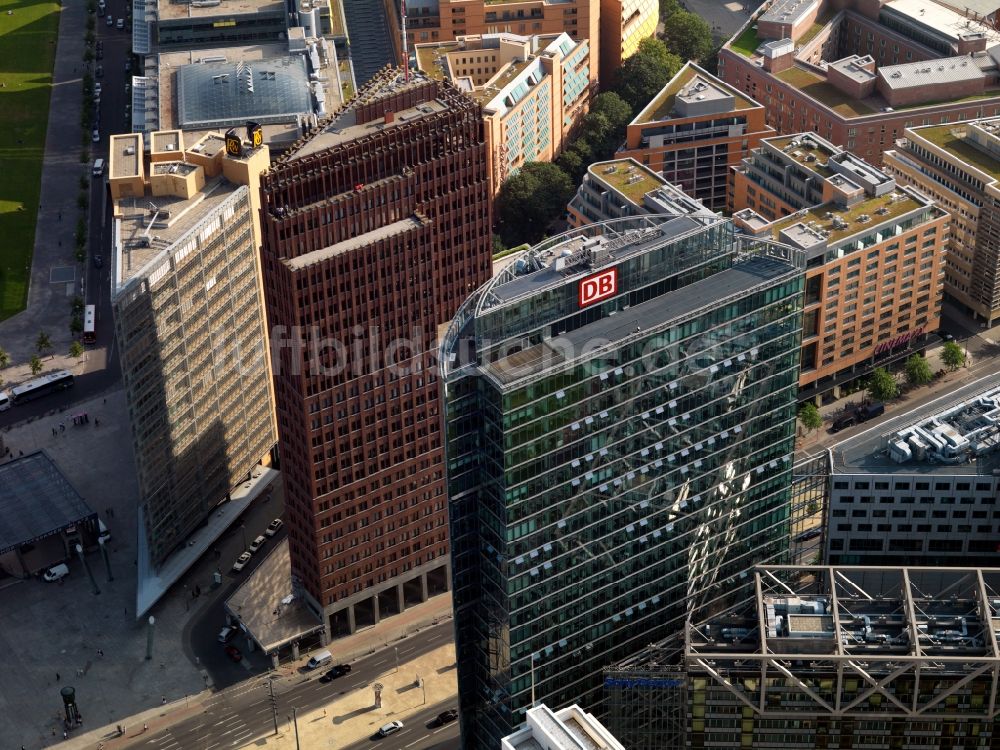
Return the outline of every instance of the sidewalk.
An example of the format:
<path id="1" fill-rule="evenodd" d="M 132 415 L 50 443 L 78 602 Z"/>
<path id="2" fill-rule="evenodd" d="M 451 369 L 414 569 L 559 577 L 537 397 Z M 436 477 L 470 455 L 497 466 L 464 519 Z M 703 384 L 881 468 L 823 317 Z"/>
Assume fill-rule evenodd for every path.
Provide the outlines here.
<path id="1" fill-rule="evenodd" d="M 373 735 L 379 727 L 393 720 L 402 720 L 405 724 L 407 719 L 436 704 L 457 700 L 456 657 L 454 643 L 449 643 L 401 665 L 398 670 L 392 664 L 378 680 L 383 687 L 381 692 L 382 706 L 374 709 L 374 692 L 371 686 L 357 689 L 329 703 L 326 707 L 296 716 L 299 740 L 297 745 L 294 727 L 287 717 L 279 714 L 279 733 L 245 743 L 243 747 L 265 747 L 271 750 L 294 750 L 299 746 L 313 750 L 337 750 Z M 416 685 L 419 678 L 423 687 Z"/>
<path id="2" fill-rule="evenodd" d="M 79 177 L 83 174 L 90 181 L 89 164 L 81 163 L 80 117 L 81 113 L 84 35 L 87 14 L 84 0 L 62 0 L 42 169 L 40 199 L 37 216 L 33 255 L 26 310 L 0 323 L 0 346 L 10 354 L 12 365 L 25 365 L 35 351 L 35 340 L 40 330 L 47 332 L 53 344 L 53 351 L 66 355 L 71 339 L 69 328 L 72 296 L 81 293 L 80 265 L 76 262 L 74 232 L 79 211 L 76 200 L 80 190 Z M 45 357 L 46 370 L 76 365 L 67 357 L 57 357 L 54 362 Z M 3 371 L 4 381 L 24 379 L 20 368 L 10 367 Z"/>
<path id="3" fill-rule="evenodd" d="M 970 350 L 966 366 L 951 372 L 941 360 L 942 345 L 927 351 L 926 358 L 933 374 L 945 370 L 943 377 L 936 378 L 926 385 L 917 387 L 908 387 L 901 375 L 899 379 L 901 395 L 895 399 L 885 404 L 887 415 L 904 412 L 911 408 L 912 402 L 934 395 L 939 395 L 958 386 L 972 377 L 973 367 L 977 364 L 985 364 L 985 361 L 978 361 Z M 860 390 L 819 407 L 819 411 L 824 421 L 824 426 L 803 435 L 799 425 L 795 450 L 800 451 L 831 445 L 844 439 L 844 435 L 829 434 L 828 430 L 832 422 L 843 413 L 860 405 L 867 397 L 865 390 Z"/>
<path id="4" fill-rule="evenodd" d="M 368 730 L 369 724 L 376 721 L 375 728 L 393 718 L 402 718 L 424 708 L 422 690 L 418 688 L 407 689 L 407 683 L 412 686 L 418 673 L 425 678 L 427 707 L 457 694 L 454 668 L 455 657 L 453 644 L 447 644 L 401 665 L 398 674 L 392 664 L 383 680 L 383 709 L 366 711 L 363 706 L 372 704 L 372 690 L 357 690 L 327 705 L 327 716 L 339 720 L 335 744 L 319 744 L 319 737 L 330 734 L 328 725 L 322 721 L 323 709 L 299 717 L 300 742 L 304 732 L 315 732 L 317 744 L 303 742 L 304 747 L 338 748 L 349 731 L 356 740 L 374 733 Z M 251 689 L 246 681 L 221 692 L 205 691 L 142 712 L 74 736 L 58 745 L 67 750 L 94 750 L 101 741 L 107 750 L 116 750 L 136 746 L 144 724 L 154 733 L 202 712 L 204 703 Z M 327 647 L 334 653 L 336 662 L 350 662 L 397 643 L 407 635 L 451 619 L 451 592 L 433 597 L 371 627 L 330 643 Z M 281 676 L 274 681 L 276 694 L 309 678 L 298 671 L 310 657 L 304 652 L 298 662 L 284 665 L 275 672 Z M 284 725 L 282 735 L 247 742 L 246 746 L 268 744 L 272 748 L 294 747 L 294 732 L 290 733 L 292 745 L 274 744 L 289 735 Z M 124 723 L 126 730 L 125 738 L 116 737 L 116 723 Z"/>

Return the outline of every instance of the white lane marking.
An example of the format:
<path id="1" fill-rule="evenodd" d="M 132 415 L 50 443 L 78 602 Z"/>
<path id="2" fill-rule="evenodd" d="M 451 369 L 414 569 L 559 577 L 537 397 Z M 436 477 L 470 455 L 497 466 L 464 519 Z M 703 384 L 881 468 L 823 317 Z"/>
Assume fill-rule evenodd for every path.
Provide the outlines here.
<path id="1" fill-rule="evenodd" d="M 412 742 L 405 745 L 403 746 L 406 748 L 410 747 L 427 738 L 425 737 L 420 737 Z"/>

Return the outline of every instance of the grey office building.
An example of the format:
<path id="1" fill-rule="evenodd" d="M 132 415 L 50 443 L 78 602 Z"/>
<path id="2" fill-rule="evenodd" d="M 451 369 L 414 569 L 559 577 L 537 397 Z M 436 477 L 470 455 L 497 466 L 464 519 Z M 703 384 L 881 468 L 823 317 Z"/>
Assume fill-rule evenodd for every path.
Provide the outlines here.
<path id="1" fill-rule="evenodd" d="M 459 692 L 464 747 L 490 749 L 521 723 L 533 702 L 558 707 L 574 703 L 601 714 L 602 669 L 653 642 L 675 636 L 680 650 L 683 624 L 690 615 L 728 605 L 753 563 L 784 560 L 788 548 L 790 492 L 805 257 L 796 249 L 735 234 L 730 220 L 712 216 L 627 218 L 583 227 L 527 250 L 468 299 L 452 323 L 442 347 Z"/>
<path id="2" fill-rule="evenodd" d="M 828 563 L 836 565 L 903 565 L 907 564 L 997 566 L 1000 562 L 1000 387 L 993 378 L 955 390 L 951 399 L 936 401 L 916 411 L 909 412 L 836 445 L 832 450 L 832 470 L 827 529 Z"/>

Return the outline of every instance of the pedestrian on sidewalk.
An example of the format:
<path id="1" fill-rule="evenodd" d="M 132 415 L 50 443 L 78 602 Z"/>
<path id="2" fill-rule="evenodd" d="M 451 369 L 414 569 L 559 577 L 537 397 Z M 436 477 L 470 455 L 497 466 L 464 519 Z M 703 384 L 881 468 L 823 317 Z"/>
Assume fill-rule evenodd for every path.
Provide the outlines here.
<path id="1" fill-rule="evenodd" d="M 144 723 L 143 728 L 143 732 L 146 732 L 148 729 L 148 724 L 146 723 Z"/>
<path id="2" fill-rule="evenodd" d="M 55 676 L 57 682 L 59 682 L 61 679 L 60 674 L 57 672 Z"/>

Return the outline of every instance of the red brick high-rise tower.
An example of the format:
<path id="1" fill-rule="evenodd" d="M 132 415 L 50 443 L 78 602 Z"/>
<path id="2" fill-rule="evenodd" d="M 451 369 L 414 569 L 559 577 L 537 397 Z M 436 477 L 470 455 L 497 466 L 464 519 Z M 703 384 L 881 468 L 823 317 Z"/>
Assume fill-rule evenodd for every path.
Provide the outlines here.
<path id="1" fill-rule="evenodd" d="M 465 297 L 490 277 L 492 217 L 482 116 L 479 105 L 447 83 L 388 69 L 374 78 L 345 108 L 298 143 L 262 179 L 263 272 L 272 338 L 281 465 L 284 475 L 292 573 L 333 635 L 350 632 L 450 586 L 448 523 L 436 359 L 437 327 L 450 321 Z"/>

